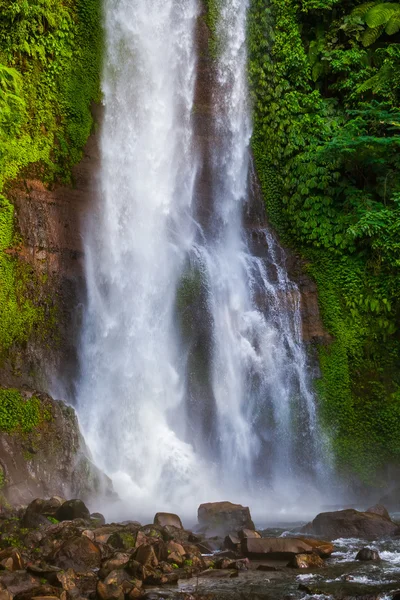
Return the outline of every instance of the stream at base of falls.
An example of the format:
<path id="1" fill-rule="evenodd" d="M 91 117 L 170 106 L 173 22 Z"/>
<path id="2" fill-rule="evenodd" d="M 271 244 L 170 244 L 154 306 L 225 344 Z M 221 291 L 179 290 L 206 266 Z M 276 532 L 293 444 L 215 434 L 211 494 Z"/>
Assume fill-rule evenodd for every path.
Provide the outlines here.
<path id="1" fill-rule="evenodd" d="M 246 571 L 239 571 L 238 576 L 232 577 L 232 572 L 218 572 L 201 575 L 192 580 L 181 581 L 178 586 L 149 590 L 146 599 L 151 600 L 356 600 L 393 600 L 395 591 L 400 591 L 400 539 L 381 540 L 373 542 L 354 538 L 346 539 L 334 539 L 335 551 L 330 558 L 325 560 L 325 567 L 318 569 L 307 569 L 305 573 L 290 568 L 279 568 L 275 571 L 257 571 L 257 565 Z M 279 524 L 262 530 L 263 537 L 288 536 L 295 523 Z M 377 550 L 381 558 L 380 562 L 363 562 L 355 560 L 357 552 L 365 547 Z"/>

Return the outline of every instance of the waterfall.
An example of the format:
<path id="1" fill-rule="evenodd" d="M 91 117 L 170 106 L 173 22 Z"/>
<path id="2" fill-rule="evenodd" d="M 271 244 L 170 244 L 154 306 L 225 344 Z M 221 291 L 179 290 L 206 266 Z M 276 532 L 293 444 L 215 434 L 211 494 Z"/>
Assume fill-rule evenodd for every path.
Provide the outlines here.
<path id="1" fill-rule="evenodd" d="M 244 227 L 243 218 L 250 196 L 250 155 L 251 123 L 246 70 L 246 0 L 221 0 L 217 26 L 218 54 L 212 79 L 212 145 L 206 157 L 209 177 L 207 218 L 201 216 L 198 178 L 206 158 L 196 142 L 194 119 L 196 75 L 196 24 L 201 8 L 197 0 L 105 0 L 106 50 L 103 84 L 105 112 L 101 135 L 101 163 L 98 204 L 85 230 L 87 296 L 80 352 L 81 372 L 78 388 L 77 405 L 85 436 L 97 464 L 112 477 L 117 491 L 131 509 L 151 516 L 151 509 L 193 510 L 200 501 L 223 499 L 268 503 L 268 496 L 281 503 L 302 493 L 310 484 L 319 485 L 327 473 L 324 446 L 319 430 L 306 353 L 301 340 L 300 293 L 286 273 L 284 253 L 269 229 Z"/>

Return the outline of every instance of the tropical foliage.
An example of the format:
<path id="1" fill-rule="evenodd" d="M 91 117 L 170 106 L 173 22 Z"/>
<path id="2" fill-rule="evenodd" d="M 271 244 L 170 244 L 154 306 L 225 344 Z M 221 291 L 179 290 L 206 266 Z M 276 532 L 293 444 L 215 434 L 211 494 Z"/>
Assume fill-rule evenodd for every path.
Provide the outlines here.
<path id="1" fill-rule="evenodd" d="M 364 480 L 376 483 L 378 474 L 384 480 L 383 466 L 399 460 L 400 456 L 400 184 L 400 38 L 397 26 L 400 4 L 393 2 L 349 2 L 345 0 L 272 0 L 268 6 L 261 0 L 253 0 L 250 21 L 250 72 L 254 101 L 255 125 L 253 148 L 270 220 L 286 243 L 302 253 L 318 285 L 320 302 L 325 325 L 332 335 L 333 343 L 319 349 L 322 376 L 317 386 L 325 425 L 333 439 L 338 463 L 343 470 L 359 473 Z"/>

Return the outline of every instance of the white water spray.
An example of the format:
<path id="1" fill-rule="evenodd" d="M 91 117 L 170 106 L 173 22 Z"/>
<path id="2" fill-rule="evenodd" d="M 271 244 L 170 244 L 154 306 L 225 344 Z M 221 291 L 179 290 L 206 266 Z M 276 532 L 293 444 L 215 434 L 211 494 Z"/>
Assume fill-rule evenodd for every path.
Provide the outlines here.
<path id="1" fill-rule="evenodd" d="M 127 499 L 127 515 L 150 514 L 154 509 L 194 510 L 199 502 L 216 499 L 239 500 L 253 504 L 250 497 L 270 493 L 281 499 L 298 492 L 305 481 L 313 481 L 324 472 L 313 396 L 310 390 L 307 361 L 301 341 L 300 296 L 296 286 L 288 280 L 282 252 L 268 230 L 258 230 L 259 243 L 266 248 L 265 257 L 252 255 L 249 234 L 242 225 L 243 210 L 249 194 L 249 146 L 251 126 L 246 69 L 246 0 L 223 1 L 217 32 L 220 42 L 220 54 L 214 80 L 214 133 L 217 144 L 210 161 L 212 218 L 207 225 L 195 221 L 197 164 L 205 157 L 196 155 L 192 118 L 196 71 L 195 28 L 200 8 L 195 0 L 105 0 L 107 50 L 103 80 L 105 114 L 101 140 L 100 202 L 88 225 L 86 240 L 86 266 L 88 297 L 82 339 L 78 408 L 85 435 L 97 464 L 111 476 L 121 497 Z M 302 443 L 307 446 L 307 460 L 301 461 Z M 310 469 L 309 453 L 316 453 Z"/>

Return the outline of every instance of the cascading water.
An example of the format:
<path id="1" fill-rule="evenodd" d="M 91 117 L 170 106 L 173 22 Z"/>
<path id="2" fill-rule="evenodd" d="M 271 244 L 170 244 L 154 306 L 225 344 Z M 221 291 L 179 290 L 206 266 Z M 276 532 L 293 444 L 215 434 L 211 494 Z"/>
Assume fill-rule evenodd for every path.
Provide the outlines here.
<path id="1" fill-rule="evenodd" d="M 300 298 L 297 286 L 288 280 L 282 251 L 268 230 L 243 228 L 243 211 L 249 196 L 249 178 L 251 125 L 246 72 L 246 0 L 221 1 L 218 27 L 219 55 L 213 79 L 213 148 L 208 157 L 210 210 L 207 220 L 199 218 L 198 167 L 206 159 L 197 148 L 192 117 L 196 74 L 195 28 L 200 8 L 195 0 L 105 0 L 107 47 L 103 84 L 105 111 L 101 145 L 102 159 L 98 213 L 91 216 L 86 239 L 86 263 L 88 296 L 81 347 L 81 378 L 79 383 L 78 408 L 84 431 L 95 460 L 112 478 L 121 497 L 134 498 L 150 516 L 152 508 L 194 509 L 198 502 L 220 498 L 251 502 L 250 497 L 273 495 L 281 501 L 324 475 L 326 470 L 304 350 L 301 341 Z"/>

